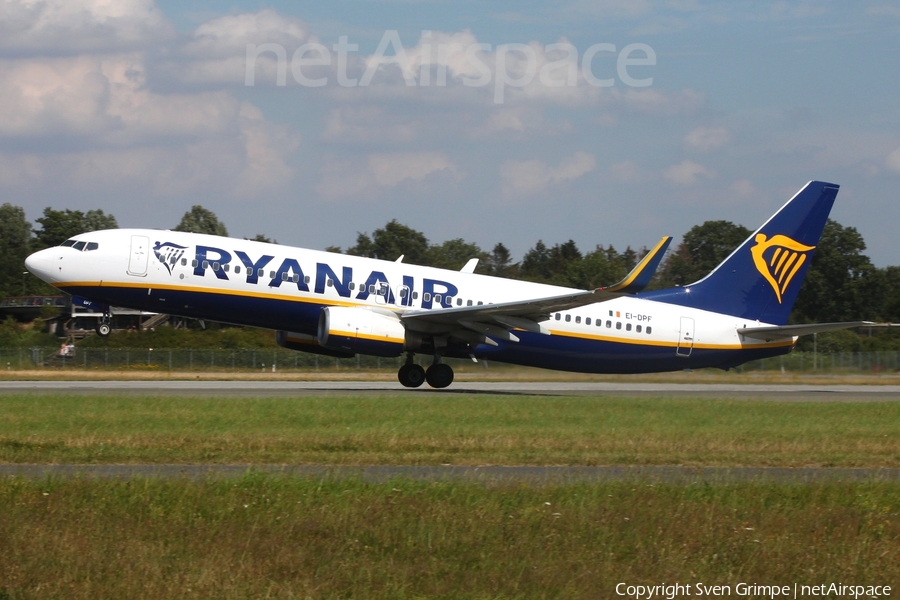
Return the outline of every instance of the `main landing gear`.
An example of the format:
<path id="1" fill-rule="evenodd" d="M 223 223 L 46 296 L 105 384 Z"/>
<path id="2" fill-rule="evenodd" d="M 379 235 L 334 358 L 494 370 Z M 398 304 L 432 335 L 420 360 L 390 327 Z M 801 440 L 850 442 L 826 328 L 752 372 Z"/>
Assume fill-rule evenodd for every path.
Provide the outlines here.
<path id="1" fill-rule="evenodd" d="M 413 354 L 409 353 L 405 364 L 398 370 L 398 379 L 403 386 L 413 388 L 421 386 L 423 382 L 427 382 L 431 387 L 438 388 L 444 388 L 448 386 L 452 383 L 454 376 L 452 368 L 448 365 L 441 363 L 439 354 L 435 358 L 435 362 L 426 370 L 421 366 L 413 363 Z"/>

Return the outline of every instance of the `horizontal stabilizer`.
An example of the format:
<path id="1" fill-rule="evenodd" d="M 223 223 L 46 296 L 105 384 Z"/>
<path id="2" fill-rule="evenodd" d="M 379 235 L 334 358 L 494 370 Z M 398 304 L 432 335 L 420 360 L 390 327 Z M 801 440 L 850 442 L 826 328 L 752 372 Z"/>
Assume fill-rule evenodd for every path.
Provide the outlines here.
<path id="1" fill-rule="evenodd" d="M 800 336 L 823 332 L 866 326 L 870 326 L 877 325 L 873 322 L 867 321 L 857 321 L 853 322 L 821 323 L 795 325 L 762 327 L 748 328 L 738 328 L 737 331 L 740 335 L 757 339 L 768 341 L 780 340 Z"/>
<path id="2" fill-rule="evenodd" d="M 647 286 L 655 273 L 672 239 L 672 236 L 665 236 L 660 241 L 635 267 L 622 281 L 611 286 L 602 289 L 608 292 L 615 292 L 625 294 L 633 294 L 641 291 Z"/>

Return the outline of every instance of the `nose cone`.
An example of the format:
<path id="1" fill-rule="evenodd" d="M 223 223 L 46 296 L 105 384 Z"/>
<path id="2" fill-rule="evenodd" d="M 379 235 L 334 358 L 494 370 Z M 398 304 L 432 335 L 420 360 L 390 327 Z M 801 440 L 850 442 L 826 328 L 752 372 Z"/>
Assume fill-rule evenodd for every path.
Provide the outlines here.
<path id="1" fill-rule="evenodd" d="M 36 276 L 45 281 L 51 283 L 53 282 L 52 275 L 52 261 L 51 257 L 54 252 L 55 248 L 49 248 L 32 254 L 26 258 L 25 263 L 26 269 Z"/>

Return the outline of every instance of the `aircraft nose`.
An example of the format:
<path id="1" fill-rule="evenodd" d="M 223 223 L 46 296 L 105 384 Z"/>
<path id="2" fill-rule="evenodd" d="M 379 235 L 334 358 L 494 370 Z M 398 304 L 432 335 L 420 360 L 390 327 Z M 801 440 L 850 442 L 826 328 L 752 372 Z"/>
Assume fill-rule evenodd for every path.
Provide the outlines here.
<path id="1" fill-rule="evenodd" d="M 25 266 L 28 271 L 45 281 L 49 281 L 51 273 L 51 255 L 54 250 L 50 248 L 33 253 L 25 259 Z"/>

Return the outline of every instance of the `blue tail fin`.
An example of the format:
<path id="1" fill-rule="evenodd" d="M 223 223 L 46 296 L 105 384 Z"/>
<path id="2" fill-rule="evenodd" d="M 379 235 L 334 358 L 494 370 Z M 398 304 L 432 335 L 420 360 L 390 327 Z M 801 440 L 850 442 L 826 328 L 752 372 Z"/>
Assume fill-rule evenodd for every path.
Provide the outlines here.
<path id="1" fill-rule="evenodd" d="M 680 288 L 647 293 L 641 296 L 664 302 L 733 315 L 743 319 L 782 325 L 787 323 L 791 310 L 811 261 L 839 189 L 838 185 L 812 180 L 708 275 L 696 283 Z"/>

